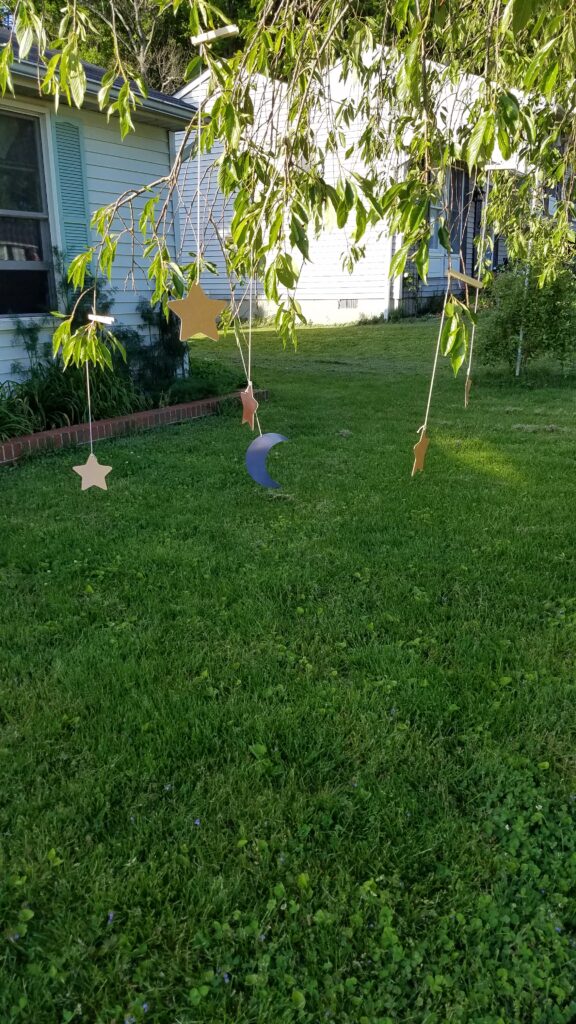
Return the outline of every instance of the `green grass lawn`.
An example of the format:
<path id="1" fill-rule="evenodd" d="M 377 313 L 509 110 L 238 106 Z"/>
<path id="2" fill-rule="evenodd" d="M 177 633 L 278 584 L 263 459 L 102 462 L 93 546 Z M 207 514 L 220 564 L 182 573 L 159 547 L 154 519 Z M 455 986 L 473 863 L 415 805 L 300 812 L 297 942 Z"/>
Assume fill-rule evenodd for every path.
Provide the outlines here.
<path id="1" fill-rule="evenodd" d="M 284 351 L 268 333 L 256 334 L 254 385 L 270 387 L 270 401 L 261 407 L 262 427 L 291 438 L 271 452 L 268 469 L 284 484 L 280 493 L 259 489 L 245 473 L 244 456 L 251 435 L 236 410 L 215 418 L 97 445 L 98 458 L 113 465 L 108 492 L 80 492 L 77 451 L 45 456 L 1 472 L 0 829 L 0 1021 L 30 1024 L 197 1024 L 554 1024 L 576 1020 L 576 771 L 575 391 L 548 375 L 517 386 L 494 373 L 480 372 L 468 412 L 463 409 L 463 381 L 443 365 L 433 403 L 426 471 L 411 480 L 412 448 L 424 414 L 436 322 L 302 332 L 299 351 Z M 195 346 L 235 361 L 233 344 Z"/>

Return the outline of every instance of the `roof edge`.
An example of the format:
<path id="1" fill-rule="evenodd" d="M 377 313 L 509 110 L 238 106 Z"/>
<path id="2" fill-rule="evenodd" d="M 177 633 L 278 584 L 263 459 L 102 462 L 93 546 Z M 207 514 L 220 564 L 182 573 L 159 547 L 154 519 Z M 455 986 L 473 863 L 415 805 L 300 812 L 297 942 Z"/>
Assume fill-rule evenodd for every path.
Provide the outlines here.
<path id="1" fill-rule="evenodd" d="M 187 83 L 174 93 L 173 96 L 176 99 L 181 100 L 185 97 L 190 95 L 210 77 L 211 73 L 209 69 L 207 69 L 190 82 Z"/>

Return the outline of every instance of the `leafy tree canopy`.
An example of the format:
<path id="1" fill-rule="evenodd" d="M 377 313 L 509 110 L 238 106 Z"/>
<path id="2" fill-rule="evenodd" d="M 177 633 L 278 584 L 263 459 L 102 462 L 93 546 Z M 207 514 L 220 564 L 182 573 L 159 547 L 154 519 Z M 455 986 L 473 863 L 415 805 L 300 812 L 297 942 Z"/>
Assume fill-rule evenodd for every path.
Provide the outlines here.
<path id="1" fill-rule="evenodd" d="M 278 303 L 277 326 L 289 337 L 301 313 L 292 293 L 311 238 L 330 218 L 349 231 L 345 259 L 350 267 L 362 258 L 366 229 L 378 226 L 401 236 L 392 269 L 398 275 L 411 257 L 423 279 L 427 275 L 431 204 L 444 205 L 449 167 L 461 163 L 480 187 L 494 158 L 512 162 L 523 173 L 494 172 L 487 217 L 506 234 L 511 256 L 525 259 L 529 249 L 538 254 L 539 282 L 551 280 L 572 256 L 576 119 L 575 66 L 576 8 L 570 0 L 383 0 L 379 4 L 357 0 L 254 0 L 254 6 L 228 8 L 228 13 L 243 16 L 241 46 L 232 52 L 206 48 L 201 57 L 212 73 L 214 95 L 210 118 L 204 118 L 198 143 L 207 150 L 219 139 L 225 151 L 219 165 L 219 186 L 234 199 L 234 217 L 226 251 L 230 272 L 242 280 L 257 272 L 269 297 Z M 134 130 L 134 114 L 149 81 L 158 81 L 151 56 L 154 43 L 142 58 L 137 34 L 125 32 L 137 7 L 142 24 L 189 51 L 189 35 L 226 22 L 228 16 L 208 0 L 93 0 L 83 5 L 64 0 L 57 28 L 50 3 L 41 8 L 34 0 L 16 0 L 13 35 L 24 55 L 35 43 L 43 60 L 41 91 L 81 106 L 85 83 L 79 57 L 89 51 L 97 26 L 107 25 L 100 55 L 108 70 L 100 95 L 100 107 L 118 116 L 122 133 Z M 156 284 L 155 299 L 181 293 L 197 270 L 197 262 L 181 268 L 172 262 L 166 242 L 169 197 L 178 167 L 138 209 L 140 239 Z M 101 240 L 97 248 L 74 262 L 71 275 L 80 286 L 92 258 L 109 275 L 121 231 L 121 211 L 143 198 L 136 191 L 94 216 Z M 456 370 L 465 357 L 467 313 L 456 301 L 449 312 L 461 329 L 446 334 L 459 342 L 450 354 Z M 88 351 L 81 338 L 74 340 L 65 321 L 57 334 L 69 359 L 82 360 Z M 12 43 L 0 54 L 0 89 L 11 89 Z M 552 218 L 543 218 L 544 201 L 552 191 L 557 200 Z M 440 224 L 440 240 L 449 250 L 449 231 Z M 186 78 L 198 73 L 198 61 L 188 62 Z M 186 143 L 197 140 L 193 122 Z M 258 76 L 273 84 L 263 92 Z M 47 55 L 49 43 L 59 54 Z"/>
<path id="2" fill-rule="evenodd" d="M 125 69 L 135 77 L 140 77 L 148 86 L 168 92 L 176 91 L 183 84 L 191 55 L 189 23 L 191 19 L 187 5 L 181 4 L 176 10 L 170 5 L 160 10 L 156 0 L 88 0 L 83 5 L 97 31 L 80 42 L 79 51 L 82 58 L 98 65 L 107 66 L 114 60 L 116 46 Z M 225 17 L 242 24 L 252 17 L 251 0 L 226 0 L 220 7 Z M 62 13 L 62 0 L 45 0 L 42 10 L 48 35 L 53 39 L 57 36 Z M 228 41 L 217 44 L 219 54 L 230 54 L 238 46 Z"/>

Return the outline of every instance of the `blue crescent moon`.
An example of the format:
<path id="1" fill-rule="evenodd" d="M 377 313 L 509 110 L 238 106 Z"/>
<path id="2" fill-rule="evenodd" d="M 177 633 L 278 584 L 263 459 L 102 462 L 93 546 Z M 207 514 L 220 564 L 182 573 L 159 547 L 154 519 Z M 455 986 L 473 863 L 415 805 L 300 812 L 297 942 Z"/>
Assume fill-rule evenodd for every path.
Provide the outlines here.
<path id="1" fill-rule="evenodd" d="M 285 437 L 277 433 L 270 432 L 257 437 L 249 446 L 246 453 L 246 467 L 249 474 L 257 483 L 264 487 L 273 488 L 279 488 L 281 485 L 273 479 L 269 474 L 266 467 L 266 458 L 271 448 L 277 444 L 289 440 Z"/>

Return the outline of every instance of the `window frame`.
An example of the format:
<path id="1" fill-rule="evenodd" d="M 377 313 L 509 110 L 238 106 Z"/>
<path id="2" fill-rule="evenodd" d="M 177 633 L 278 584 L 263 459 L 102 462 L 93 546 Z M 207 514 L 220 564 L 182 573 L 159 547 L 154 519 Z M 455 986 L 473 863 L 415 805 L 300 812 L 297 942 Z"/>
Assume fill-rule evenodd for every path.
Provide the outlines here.
<path id="1" fill-rule="evenodd" d="M 12 210 L 0 208 L 0 216 L 14 219 L 35 220 L 39 222 L 43 256 L 42 260 L 17 261 L 13 260 L 0 260 L 0 270 L 10 273 L 17 272 L 36 272 L 43 271 L 47 274 L 48 308 L 45 312 L 0 313 L 0 324 L 4 325 L 21 317 L 44 317 L 49 315 L 50 309 L 55 309 L 57 305 L 57 298 L 55 282 L 53 260 L 46 255 L 52 251 L 51 219 L 47 183 L 47 165 L 44 140 L 39 115 L 0 105 L 0 115 L 14 118 L 18 120 L 32 122 L 35 138 L 39 179 L 39 191 L 42 207 L 42 211 L 30 211 Z"/>

